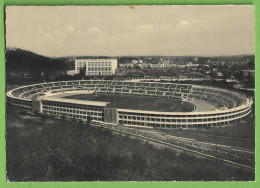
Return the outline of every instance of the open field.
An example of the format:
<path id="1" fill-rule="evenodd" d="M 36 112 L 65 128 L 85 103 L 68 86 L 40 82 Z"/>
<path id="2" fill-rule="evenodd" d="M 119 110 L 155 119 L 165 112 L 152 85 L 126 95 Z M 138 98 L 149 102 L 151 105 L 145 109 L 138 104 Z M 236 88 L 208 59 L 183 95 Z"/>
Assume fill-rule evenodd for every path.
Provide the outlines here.
<path id="1" fill-rule="evenodd" d="M 165 149 L 156 148 L 147 142 L 125 136 L 114 134 L 109 130 L 98 128 L 90 127 L 74 120 L 57 119 L 49 117 L 39 117 L 19 112 L 14 109 L 7 108 L 7 176 L 9 181 L 103 181 L 168 181 L 175 180 L 179 181 L 188 180 L 195 180 L 199 181 L 208 180 L 242 180 L 240 181 L 254 180 L 254 173 L 239 168 L 235 168 L 218 161 L 200 158 L 188 153 Z"/>
<path id="2" fill-rule="evenodd" d="M 194 105 L 190 103 L 184 101 L 182 106 L 182 101 L 179 99 L 174 99 L 156 98 L 152 98 L 145 96 L 137 96 L 109 94 L 79 94 L 77 95 L 72 95 L 64 97 L 65 98 L 75 99 L 80 100 L 101 101 L 107 102 L 111 102 L 111 107 L 114 108 L 130 109 L 141 110 L 153 111 L 174 112 L 189 112 L 193 110 L 194 109 Z"/>

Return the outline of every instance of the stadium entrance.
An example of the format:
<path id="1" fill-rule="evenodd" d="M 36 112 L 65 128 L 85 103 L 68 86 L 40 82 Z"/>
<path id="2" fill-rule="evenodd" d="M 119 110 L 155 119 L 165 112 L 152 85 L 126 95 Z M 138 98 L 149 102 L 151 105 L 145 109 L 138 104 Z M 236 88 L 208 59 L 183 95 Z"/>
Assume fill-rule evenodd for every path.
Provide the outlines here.
<path id="1" fill-rule="evenodd" d="M 117 109 L 116 108 L 112 108 L 106 107 L 104 110 L 104 121 L 108 123 L 111 123 L 118 124 L 117 111 Z"/>

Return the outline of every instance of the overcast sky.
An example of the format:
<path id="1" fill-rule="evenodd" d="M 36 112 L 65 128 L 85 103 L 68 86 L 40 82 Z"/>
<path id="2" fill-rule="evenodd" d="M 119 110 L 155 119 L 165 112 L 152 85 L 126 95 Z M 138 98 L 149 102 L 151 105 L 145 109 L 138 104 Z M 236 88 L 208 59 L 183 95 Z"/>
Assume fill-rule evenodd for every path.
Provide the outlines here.
<path id="1" fill-rule="evenodd" d="M 94 55 L 113 56 L 136 55 L 164 55 L 168 56 L 191 55 L 203 55 L 207 56 L 226 55 L 254 54 L 254 6 L 136 6 L 132 7 L 126 6 L 88 6 L 74 7 L 76 6 L 50 7 L 10 6 L 6 8 L 6 41 L 7 47 L 16 47 L 31 51 L 48 56 Z"/>

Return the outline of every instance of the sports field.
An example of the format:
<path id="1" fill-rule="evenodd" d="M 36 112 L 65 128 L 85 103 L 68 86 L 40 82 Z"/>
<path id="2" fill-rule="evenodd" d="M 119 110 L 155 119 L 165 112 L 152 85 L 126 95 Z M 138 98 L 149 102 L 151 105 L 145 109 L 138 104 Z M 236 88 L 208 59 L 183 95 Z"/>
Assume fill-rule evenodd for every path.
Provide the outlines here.
<path id="1" fill-rule="evenodd" d="M 141 110 L 152 111 L 173 112 L 190 112 L 194 110 L 194 105 L 190 103 L 186 102 L 183 102 L 179 99 L 154 98 L 152 98 L 145 96 L 120 95 L 113 94 L 78 94 L 76 95 L 71 95 L 63 97 L 72 99 L 83 100 L 96 101 L 111 102 L 111 107 L 113 108 L 130 109 Z"/>

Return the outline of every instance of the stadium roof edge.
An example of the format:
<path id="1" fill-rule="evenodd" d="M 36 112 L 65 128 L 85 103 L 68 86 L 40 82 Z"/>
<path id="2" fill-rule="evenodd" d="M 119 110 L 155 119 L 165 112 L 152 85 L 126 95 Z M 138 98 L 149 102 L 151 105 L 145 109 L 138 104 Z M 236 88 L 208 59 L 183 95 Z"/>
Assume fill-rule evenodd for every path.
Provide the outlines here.
<path id="1" fill-rule="evenodd" d="M 110 102 L 96 101 L 80 100 L 72 99 L 64 98 L 48 97 L 42 97 L 41 100 L 46 101 L 59 102 L 75 104 L 85 105 L 94 106 L 98 106 L 103 107 L 107 106 Z"/>

